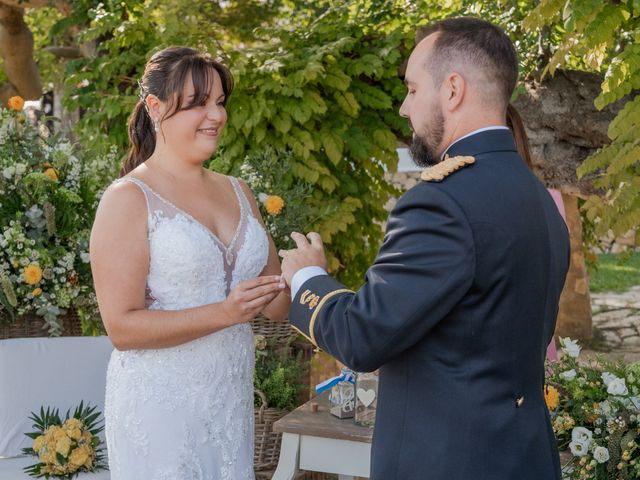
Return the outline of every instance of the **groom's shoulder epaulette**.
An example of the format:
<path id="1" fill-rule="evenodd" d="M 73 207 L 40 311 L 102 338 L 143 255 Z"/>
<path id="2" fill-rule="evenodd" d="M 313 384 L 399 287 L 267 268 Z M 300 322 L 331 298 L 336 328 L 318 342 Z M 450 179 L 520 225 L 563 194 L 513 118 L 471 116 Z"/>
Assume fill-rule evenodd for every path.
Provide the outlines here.
<path id="1" fill-rule="evenodd" d="M 454 172 L 471 164 L 475 163 L 475 158 L 472 156 L 460 156 L 450 157 L 446 156 L 444 160 L 434 166 L 424 169 L 421 175 L 421 180 L 429 182 L 439 182 Z"/>
<path id="2" fill-rule="evenodd" d="M 318 347 L 314 332 L 314 327 L 317 320 L 327 302 L 332 298 L 345 293 L 355 293 L 351 290 L 346 288 L 338 282 L 328 276 L 319 276 L 313 278 L 304 284 L 292 302 L 291 311 L 296 314 L 291 316 L 291 322 L 293 327 L 310 341 L 317 347 Z"/>

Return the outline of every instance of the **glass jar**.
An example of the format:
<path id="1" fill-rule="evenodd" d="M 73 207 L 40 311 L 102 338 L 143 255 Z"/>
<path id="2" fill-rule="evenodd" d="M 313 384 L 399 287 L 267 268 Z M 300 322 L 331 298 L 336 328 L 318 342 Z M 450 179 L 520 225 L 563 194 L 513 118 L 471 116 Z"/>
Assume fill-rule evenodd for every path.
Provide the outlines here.
<path id="1" fill-rule="evenodd" d="M 354 422 L 358 425 L 372 428 L 374 426 L 377 407 L 378 391 L 378 371 L 367 373 L 357 373 L 355 387 L 355 415 Z"/>

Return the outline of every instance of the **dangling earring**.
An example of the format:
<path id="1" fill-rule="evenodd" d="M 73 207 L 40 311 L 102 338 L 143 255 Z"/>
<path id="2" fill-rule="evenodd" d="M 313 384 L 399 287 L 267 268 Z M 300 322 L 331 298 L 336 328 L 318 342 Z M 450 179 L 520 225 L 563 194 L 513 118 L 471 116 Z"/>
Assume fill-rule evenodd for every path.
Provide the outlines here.
<path id="1" fill-rule="evenodd" d="M 159 122 L 158 120 L 154 120 L 153 122 L 154 124 L 154 128 L 155 132 L 159 132 L 160 130 L 159 126 Z"/>

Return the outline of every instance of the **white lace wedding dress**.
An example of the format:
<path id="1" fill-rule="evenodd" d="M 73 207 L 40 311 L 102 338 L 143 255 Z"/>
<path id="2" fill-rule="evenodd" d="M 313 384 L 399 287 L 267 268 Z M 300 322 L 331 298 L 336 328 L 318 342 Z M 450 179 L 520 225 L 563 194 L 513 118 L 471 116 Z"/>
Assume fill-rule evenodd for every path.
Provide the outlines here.
<path id="1" fill-rule="evenodd" d="M 250 324 L 240 324 L 176 347 L 152 350 L 114 351 L 108 367 L 105 408 L 106 438 L 112 480 L 238 480 L 253 479 L 253 389 L 254 341 Z M 268 239 L 261 225 L 255 217 L 237 179 L 230 177 L 240 205 L 241 216 L 233 239 L 228 248 L 206 227 L 162 197 L 137 178 L 125 177 L 119 181 L 130 181 L 139 186 L 147 198 L 150 264 L 147 282 L 148 309 L 177 310 L 223 301 L 236 283 L 258 276 L 266 265 L 268 254 Z"/>

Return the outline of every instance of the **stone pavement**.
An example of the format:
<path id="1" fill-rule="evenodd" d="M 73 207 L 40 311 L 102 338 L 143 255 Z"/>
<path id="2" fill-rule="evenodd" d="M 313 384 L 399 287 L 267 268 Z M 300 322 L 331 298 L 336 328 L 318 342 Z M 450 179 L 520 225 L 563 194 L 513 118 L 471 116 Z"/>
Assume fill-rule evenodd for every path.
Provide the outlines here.
<path id="1" fill-rule="evenodd" d="M 593 338 L 585 347 L 595 353 L 601 353 L 610 358 L 619 358 L 629 361 L 640 361 L 640 285 L 634 287 L 623 293 L 606 292 L 591 295 L 594 334 Z"/>

